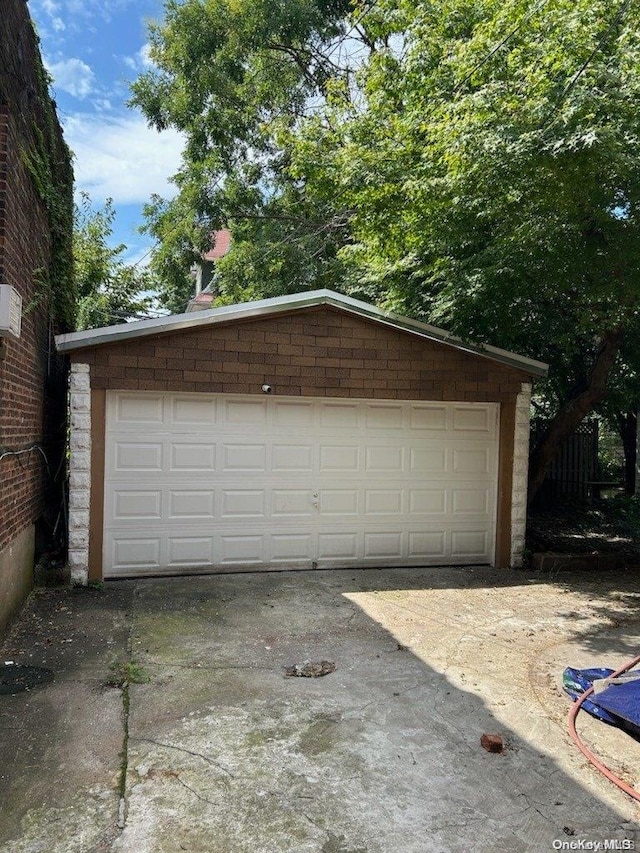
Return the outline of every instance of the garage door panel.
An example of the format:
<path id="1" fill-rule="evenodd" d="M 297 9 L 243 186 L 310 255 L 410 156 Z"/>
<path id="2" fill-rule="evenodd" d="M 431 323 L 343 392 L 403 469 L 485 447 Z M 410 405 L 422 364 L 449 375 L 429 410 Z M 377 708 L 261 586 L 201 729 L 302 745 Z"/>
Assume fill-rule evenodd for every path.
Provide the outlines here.
<path id="1" fill-rule="evenodd" d="M 346 516 L 359 514 L 359 491 L 352 489 L 321 489 L 319 493 L 319 511 L 321 516 Z"/>
<path id="2" fill-rule="evenodd" d="M 265 510 L 266 498 L 264 489 L 222 489 L 222 508 L 221 515 L 222 519 L 233 518 L 265 518 Z"/>
<path id="3" fill-rule="evenodd" d="M 401 515 L 403 512 L 404 497 L 402 488 L 396 489 L 369 489 L 365 490 L 365 516 L 391 515 Z"/>
<path id="4" fill-rule="evenodd" d="M 164 420 L 164 399 L 162 395 L 151 394 L 143 396 L 136 394 L 119 394 L 115 411 L 115 423 L 119 426 L 129 429 L 156 427 L 161 425 Z"/>
<path id="5" fill-rule="evenodd" d="M 443 487 L 442 488 L 420 489 L 408 489 L 408 495 L 409 513 L 413 516 L 419 515 L 426 516 L 431 516 L 435 514 L 442 514 L 446 511 L 447 503 L 447 489 Z"/>
<path id="6" fill-rule="evenodd" d="M 451 555 L 453 559 L 462 558 L 477 558 L 485 554 L 488 548 L 488 533 L 486 529 L 479 528 L 475 530 L 455 530 L 451 531 Z"/>
<path id="7" fill-rule="evenodd" d="M 169 424 L 178 430 L 182 427 L 203 426 L 214 426 L 217 421 L 217 411 L 216 400 L 209 397 L 202 398 L 191 396 L 177 396 L 170 399 L 169 409 L 170 413 Z"/>
<path id="8" fill-rule="evenodd" d="M 135 537 L 114 537 L 111 543 L 112 549 L 112 562 L 115 569 L 133 569 L 137 568 L 156 569 L 160 567 L 160 553 L 161 543 L 160 536 L 143 538 Z"/>
<path id="9" fill-rule="evenodd" d="M 271 561 L 279 563 L 289 563 L 292 561 L 308 561 L 310 553 L 312 552 L 313 538 L 312 533 L 302 534 L 293 533 L 289 534 L 275 534 L 270 536 L 271 555 Z"/>
<path id="10" fill-rule="evenodd" d="M 403 551 L 403 533 L 396 530 L 372 532 L 364 532 L 364 558 L 400 559 L 404 556 Z"/>
<path id="11" fill-rule="evenodd" d="M 365 471 L 368 473 L 376 473 L 383 472 L 391 474 L 398 474 L 403 472 L 404 464 L 404 456 L 405 452 L 404 447 L 390 446 L 386 445 L 384 446 L 367 446 L 365 449 Z"/>
<path id="12" fill-rule="evenodd" d="M 325 429 L 348 430 L 357 430 L 360 422 L 362 409 L 360 405 L 355 403 L 344 403 L 328 401 L 320 410 L 320 424 Z"/>
<path id="13" fill-rule="evenodd" d="M 227 472 L 264 472 L 266 469 L 266 458 L 267 454 L 265 445 L 248 443 L 236 444 L 223 444 L 223 454 L 222 471 Z"/>
<path id="14" fill-rule="evenodd" d="M 112 470 L 115 473 L 150 472 L 161 472 L 163 467 L 163 443 L 156 443 L 123 441 L 115 443 Z"/>
<path id="15" fill-rule="evenodd" d="M 465 514 L 480 514 L 488 517 L 490 510 L 490 504 L 492 496 L 492 491 L 487 487 L 479 487 L 477 488 L 467 488 L 463 489 L 457 488 L 452 489 L 452 510 L 456 515 Z"/>
<path id="16" fill-rule="evenodd" d="M 113 493 L 112 517 L 115 521 L 132 520 L 162 520 L 162 491 L 158 489 L 138 490 L 125 489 L 127 490 L 116 489 Z"/>
<path id="17" fill-rule="evenodd" d="M 259 565 L 265 562 L 264 543 L 266 535 L 221 534 L 220 539 L 220 564 L 225 565 L 241 564 L 246 565 Z"/>
<path id="18" fill-rule="evenodd" d="M 169 471 L 179 473 L 197 471 L 214 471 L 216 467 L 216 444 L 208 442 L 182 441 L 178 442 L 171 442 L 169 448 Z"/>
<path id="19" fill-rule="evenodd" d="M 447 429 L 448 421 L 448 409 L 444 406 L 436 406 L 425 404 L 415 404 L 411 406 L 409 416 L 409 426 L 411 430 L 415 430 L 428 431 L 432 433 L 437 432 L 443 432 Z"/>
<path id="20" fill-rule="evenodd" d="M 106 447 L 104 564 L 107 577 L 214 570 L 247 571 L 272 568 L 373 565 L 380 566 L 486 562 L 492 559 L 495 524 L 497 451 L 497 406 L 490 404 L 408 403 L 187 394 L 121 393 L 108 393 Z"/>
<path id="21" fill-rule="evenodd" d="M 236 427 L 242 425 L 250 427 L 252 431 L 257 427 L 266 425 L 267 415 L 267 400 L 255 399 L 250 400 L 244 399 L 227 399 L 223 402 L 222 413 L 222 423 Z"/>
<path id="22" fill-rule="evenodd" d="M 310 444 L 288 444 L 274 444 L 272 448 L 272 458 L 271 471 L 276 472 L 288 472 L 311 473 L 314 468 L 315 447 Z"/>
<path id="23" fill-rule="evenodd" d="M 211 489 L 192 490 L 168 489 L 168 512 L 167 521 L 176 520 L 182 523 L 191 519 L 213 519 L 215 515 L 215 491 Z"/>
<path id="24" fill-rule="evenodd" d="M 358 551 L 358 531 L 352 531 L 340 532 L 336 531 L 328 531 L 318 533 L 318 560 L 355 560 L 359 556 Z"/>
<path id="25" fill-rule="evenodd" d="M 390 430 L 394 432 L 403 429 L 405 409 L 404 405 L 380 404 L 382 405 L 369 404 L 365 410 L 365 425 L 367 429 L 372 431 L 385 430 Z"/>
<path id="26" fill-rule="evenodd" d="M 360 465 L 360 448 L 358 444 L 344 445 L 337 445 L 323 444 L 320 448 L 320 473 L 327 472 L 355 472 L 359 471 Z"/>
<path id="27" fill-rule="evenodd" d="M 214 541 L 213 536 L 169 536 L 167 540 L 167 565 L 172 568 L 205 567 L 213 565 L 214 559 Z"/>
<path id="28" fill-rule="evenodd" d="M 408 556 L 412 558 L 423 559 L 428 562 L 441 561 L 445 560 L 446 556 L 446 536 L 444 531 L 440 530 L 414 530 L 408 532 Z"/>
<path id="29" fill-rule="evenodd" d="M 276 426 L 283 428 L 307 429 L 313 426 L 315 421 L 315 409 L 312 403 L 308 402 L 302 403 L 276 400 L 274 407 L 274 421 Z"/>
<path id="30" fill-rule="evenodd" d="M 447 457 L 446 448 L 442 447 L 413 447 L 410 451 L 410 459 L 409 466 L 410 470 L 413 474 L 426 475 L 432 475 L 437 473 L 444 474 L 447 472 Z"/>
<path id="31" fill-rule="evenodd" d="M 308 489 L 277 489 L 272 491 L 271 496 L 271 513 L 273 517 L 278 519 L 308 517 L 312 517 L 313 501 L 313 493 Z"/>
<path id="32" fill-rule="evenodd" d="M 454 448 L 452 452 L 452 473 L 466 475 L 489 475 L 491 468 L 491 459 L 492 455 L 489 448 L 472 448 Z"/>
<path id="33" fill-rule="evenodd" d="M 471 431 L 475 433 L 491 433 L 493 426 L 492 417 L 493 413 L 486 408 L 482 408 L 469 406 L 455 406 L 453 409 L 453 430 L 458 433 Z"/>

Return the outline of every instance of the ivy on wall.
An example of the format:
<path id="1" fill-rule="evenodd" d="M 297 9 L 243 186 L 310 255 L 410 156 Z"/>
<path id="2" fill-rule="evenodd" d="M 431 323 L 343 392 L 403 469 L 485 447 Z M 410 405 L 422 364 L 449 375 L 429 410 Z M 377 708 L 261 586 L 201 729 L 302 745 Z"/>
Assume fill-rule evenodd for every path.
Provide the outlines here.
<path id="1" fill-rule="evenodd" d="M 35 296 L 31 304 L 31 310 L 41 303 L 49 303 L 51 316 L 55 324 L 65 329 L 75 329 L 76 296 L 73 272 L 72 238 L 73 234 L 73 172 L 71 164 L 71 153 L 63 138 L 56 111 L 56 107 L 49 90 L 50 78 L 42 63 L 39 51 L 35 50 L 35 83 L 30 111 L 26 118 L 30 126 L 29 141 L 21 152 L 22 161 L 30 176 L 36 193 L 42 202 L 48 218 L 50 238 L 50 256 L 48 265 L 33 271 L 37 282 Z M 34 31 L 34 38 L 37 46 L 38 40 Z"/>

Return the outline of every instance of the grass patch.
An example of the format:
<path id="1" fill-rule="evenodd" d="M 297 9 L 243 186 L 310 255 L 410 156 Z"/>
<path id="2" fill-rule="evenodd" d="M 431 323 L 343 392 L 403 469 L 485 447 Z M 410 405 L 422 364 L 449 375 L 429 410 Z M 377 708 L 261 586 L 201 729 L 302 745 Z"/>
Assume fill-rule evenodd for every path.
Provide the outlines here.
<path id="1" fill-rule="evenodd" d="M 143 667 L 134 660 L 128 661 L 115 661 L 109 665 L 110 675 L 106 682 L 106 686 L 121 688 L 127 687 L 130 684 L 149 683 L 150 677 Z"/>

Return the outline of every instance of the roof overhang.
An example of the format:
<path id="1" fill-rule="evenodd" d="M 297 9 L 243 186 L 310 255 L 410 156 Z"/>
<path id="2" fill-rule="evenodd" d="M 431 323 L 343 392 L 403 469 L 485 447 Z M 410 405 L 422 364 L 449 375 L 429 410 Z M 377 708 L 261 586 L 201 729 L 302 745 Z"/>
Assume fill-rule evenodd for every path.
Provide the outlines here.
<path id="1" fill-rule="evenodd" d="M 547 375 L 548 365 L 530 358 L 488 345 L 467 342 L 441 329 L 419 321 L 382 310 L 370 304 L 327 289 L 323 289 L 268 299 L 152 319 L 59 335 L 55 339 L 58 351 L 62 353 L 155 335 L 195 329 L 238 321 L 264 318 L 284 313 L 326 305 L 408 333 L 513 367 L 533 376 L 543 377 Z"/>

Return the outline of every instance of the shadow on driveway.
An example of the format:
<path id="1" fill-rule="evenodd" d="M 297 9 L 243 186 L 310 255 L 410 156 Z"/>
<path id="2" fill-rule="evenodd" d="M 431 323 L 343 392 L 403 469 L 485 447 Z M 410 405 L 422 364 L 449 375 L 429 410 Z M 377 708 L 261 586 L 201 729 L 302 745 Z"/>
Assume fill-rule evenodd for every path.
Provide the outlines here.
<path id="1" fill-rule="evenodd" d="M 565 665 L 620 665 L 640 647 L 640 600 L 632 574 L 545 576 L 480 568 L 448 568 L 219 575 L 108 583 L 104 592 L 48 591 L 35 596 L 4 646 L 4 657 L 56 668 L 56 682 L 27 694 L 0 698 L 1 851 L 172 853 L 180 850 L 217 853 L 398 853 L 552 850 L 554 842 L 638 840 L 637 806 L 586 765 L 566 734 L 567 701 L 559 687 Z M 580 724 L 588 740 L 634 784 L 640 764 L 640 745 L 619 732 L 587 719 Z M 323 658 L 335 662 L 336 671 L 322 678 L 286 678 L 285 666 Z M 125 661 L 139 683 L 107 688 L 110 662 Z M 479 744 L 483 732 L 499 733 L 507 745 L 504 754 L 488 754 Z"/>

